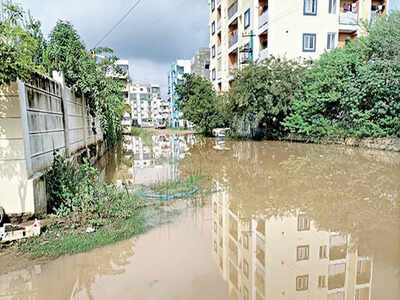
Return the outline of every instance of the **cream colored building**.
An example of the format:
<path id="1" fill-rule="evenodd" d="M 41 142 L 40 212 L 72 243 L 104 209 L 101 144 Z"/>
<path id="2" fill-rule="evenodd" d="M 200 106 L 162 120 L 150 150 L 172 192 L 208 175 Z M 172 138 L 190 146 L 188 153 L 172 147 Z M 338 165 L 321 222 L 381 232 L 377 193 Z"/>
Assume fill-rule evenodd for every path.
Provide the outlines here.
<path id="1" fill-rule="evenodd" d="M 241 214 L 240 209 L 235 210 L 230 207 L 230 201 L 228 192 L 220 192 L 213 195 L 212 208 L 213 231 L 212 235 L 213 249 L 213 256 L 224 279 L 228 282 L 231 299 L 250 300 L 272 299 L 309 300 L 371 300 L 373 273 L 373 260 L 368 257 L 364 257 L 351 247 L 350 235 L 343 236 L 337 233 L 318 230 L 316 224 L 300 212 L 288 216 L 266 218 L 260 215 L 253 215 L 249 217 Z"/>
<path id="2" fill-rule="evenodd" d="M 210 53 L 211 57 L 210 70 L 210 76 L 216 91 L 221 92 L 229 90 L 233 79 L 232 75 L 235 70 L 251 62 L 258 62 L 271 56 L 293 59 L 302 58 L 317 58 L 326 51 L 342 45 L 349 39 L 353 39 L 362 33 L 361 24 L 363 20 L 374 20 L 377 14 L 385 14 L 390 0 L 282 0 L 278 1 L 266 0 L 210 0 Z"/>

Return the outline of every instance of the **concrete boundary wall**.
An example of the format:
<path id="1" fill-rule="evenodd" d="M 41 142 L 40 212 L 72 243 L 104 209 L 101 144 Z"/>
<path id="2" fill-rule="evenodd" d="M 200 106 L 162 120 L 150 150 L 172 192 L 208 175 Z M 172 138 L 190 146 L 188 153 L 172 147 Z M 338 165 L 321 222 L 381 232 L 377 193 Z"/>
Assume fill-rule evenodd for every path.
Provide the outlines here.
<path id="1" fill-rule="evenodd" d="M 98 118 L 94 117 L 90 114 L 86 100 L 81 96 L 76 95 L 71 89 L 65 86 L 62 74 L 54 73 L 53 78 L 37 75 L 29 84 L 19 81 L 6 86 L 0 87 L 0 190 L 2 194 L 0 198 L 0 207 L 3 207 L 8 215 L 30 215 L 46 213 L 47 209 L 46 187 L 43 174 L 52 166 L 54 150 L 71 159 L 85 151 L 90 155 L 91 161 L 95 160 L 104 153 L 103 136 Z"/>

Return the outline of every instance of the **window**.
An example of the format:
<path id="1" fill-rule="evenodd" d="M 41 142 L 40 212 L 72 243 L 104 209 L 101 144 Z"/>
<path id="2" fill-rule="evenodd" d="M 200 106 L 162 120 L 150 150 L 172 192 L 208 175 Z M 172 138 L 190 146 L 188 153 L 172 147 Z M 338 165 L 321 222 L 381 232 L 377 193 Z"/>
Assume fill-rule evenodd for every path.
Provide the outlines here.
<path id="1" fill-rule="evenodd" d="M 317 0 L 304 0 L 304 15 L 317 15 Z"/>
<path id="2" fill-rule="evenodd" d="M 318 279 L 318 287 L 321 288 L 325 288 L 326 286 L 326 276 L 319 276 Z"/>
<path id="3" fill-rule="evenodd" d="M 303 35 L 303 52 L 315 52 L 316 50 L 316 34 L 312 34 L 306 33 L 304 34 Z"/>
<path id="4" fill-rule="evenodd" d="M 211 0 L 211 10 L 214 11 L 215 9 L 215 0 Z"/>
<path id="5" fill-rule="evenodd" d="M 328 9 L 329 14 L 336 14 L 337 6 L 337 0 L 329 0 L 329 11 Z"/>
<path id="6" fill-rule="evenodd" d="M 212 57 L 214 58 L 216 56 L 216 52 L 215 45 L 213 45 L 212 48 Z"/>
<path id="7" fill-rule="evenodd" d="M 308 289 L 308 285 L 309 277 L 308 275 L 304 275 L 300 276 L 297 276 L 296 281 L 296 290 L 299 291 L 303 291 Z"/>
<path id="8" fill-rule="evenodd" d="M 212 71 L 212 80 L 215 80 L 216 78 L 216 71 L 215 67 Z"/>
<path id="9" fill-rule="evenodd" d="M 210 66 L 209 64 L 205 64 L 205 69 L 208 70 L 209 70 Z"/>
<path id="10" fill-rule="evenodd" d="M 334 49 L 336 46 L 336 33 L 334 33 L 330 32 L 329 34 L 328 32 L 327 39 L 327 49 L 330 50 Z"/>
<path id="11" fill-rule="evenodd" d="M 248 263 L 244 258 L 243 261 L 243 272 L 246 277 L 249 278 L 249 267 Z"/>
<path id="12" fill-rule="evenodd" d="M 319 253 L 319 255 L 320 259 L 324 259 L 327 258 L 327 247 L 326 245 L 324 246 L 320 246 Z"/>
<path id="13" fill-rule="evenodd" d="M 213 21 L 211 26 L 212 34 L 213 36 L 215 33 L 215 21 Z"/>
<path id="14" fill-rule="evenodd" d="M 310 223 L 309 219 L 305 216 L 303 215 L 299 215 L 298 218 L 298 231 L 305 231 L 310 230 Z"/>
<path id="15" fill-rule="evenodd" d="M 244 14 L 244 27 L 245 29 L 249 27 L 250 25 L 251 18 L 250 15 L 250 9 L 248 9 Z"/>
<path id="16" fill-rule="evenodd" d="M 297 261 L 306 260 L 310 259 L 309 258 L 309 247 L 308 245 L 306 246 L 298 246 L 297 249 Z"/>

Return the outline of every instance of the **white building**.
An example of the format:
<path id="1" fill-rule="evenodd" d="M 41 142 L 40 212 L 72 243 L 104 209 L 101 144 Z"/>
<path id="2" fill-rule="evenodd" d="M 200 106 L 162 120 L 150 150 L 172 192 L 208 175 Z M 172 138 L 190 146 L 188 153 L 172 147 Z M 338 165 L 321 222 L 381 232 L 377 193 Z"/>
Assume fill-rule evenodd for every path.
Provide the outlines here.
<path id="1" fill-rule="evenodd" d="M 143 127 L 149 127 L 153 126 L 158 118 L 163 118 L 168 119 L 169 113 L 168 104 L 162 100 L 160 93 L 160 85 L 156 84 L 147 84 L 133 83 L 130 87 L 129 103 L 131 107 L 131 112 L 133 123 Z"/>

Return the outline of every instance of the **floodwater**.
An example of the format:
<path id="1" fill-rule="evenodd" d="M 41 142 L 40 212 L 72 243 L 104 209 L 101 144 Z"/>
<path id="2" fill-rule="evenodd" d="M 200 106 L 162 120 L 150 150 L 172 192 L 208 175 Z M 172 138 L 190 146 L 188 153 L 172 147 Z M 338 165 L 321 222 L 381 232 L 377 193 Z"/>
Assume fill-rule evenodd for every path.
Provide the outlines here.
<path id="1" fill-rule="evenodd" d="M 141 139 L 131 138 L 117 151 L 98 164 L 104 180 L 115 183 L 125 182 L 146 184 L 175 178 L 194 171 L 210 176 L 216 191 L 200 205 L 187 201 L 178 202 L 184 208 L 172 221 L 133 239 L 83 254 L 63 257 L 47 264 L 0 276 L 0 299 L 180 299 L 300 300 L 399 300 L 400 294 L 400 154 L 343 147 L 272 142 L 223 142 L 191 136 L 159 136 L 153 138 L 152 145 L 145 145 Z"/>

